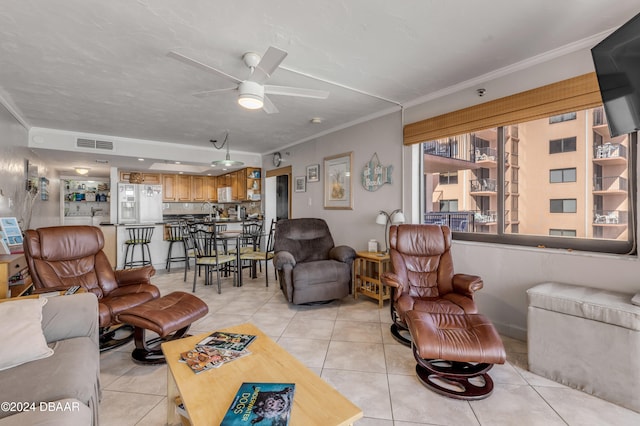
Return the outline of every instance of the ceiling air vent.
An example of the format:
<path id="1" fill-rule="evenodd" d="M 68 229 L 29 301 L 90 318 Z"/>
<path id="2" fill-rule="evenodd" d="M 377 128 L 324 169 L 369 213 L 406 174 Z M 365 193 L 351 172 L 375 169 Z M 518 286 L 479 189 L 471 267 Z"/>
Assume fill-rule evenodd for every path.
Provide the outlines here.
<path id="1" fill-rule="evenodd" d="M 95 140 L 79 138 L 77 140 L 77 147 L 82 148 L 86 148 L 95 149 L 96 145 L 96 141 Z"/>
<path id="2" fill-rule="evenodd" d="M 113 142 L 109 141 L 104 141 L 96 140 L 96 149 L 107 150 L 113 151 Z"/>
<path id="3" fill-rule="evenodd" d="M 78 138 L 77 141 L 76 146 L 79 148 L 98 150 L 103 150 L 112 151 L 114 150 L 114 146 L 113 142 L 109 141 L 105 141 L 97 140 L 82 138 Z"/>

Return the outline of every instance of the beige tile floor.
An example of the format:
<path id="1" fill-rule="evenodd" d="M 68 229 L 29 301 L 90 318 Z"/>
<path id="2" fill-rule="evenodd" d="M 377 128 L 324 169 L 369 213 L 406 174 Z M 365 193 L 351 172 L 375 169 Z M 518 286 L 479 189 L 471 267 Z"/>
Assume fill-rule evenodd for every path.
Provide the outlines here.
<path id="1" fill-rule="evenodd" d="M 442 397 L 427 389 L 419 383 L 414 374 L 415 363 L 410 350 L 394 341 L 389 331 L 390 321 L 388 303 L 381 309 L 370 299 L 361 296 L 357 301 L 350 297 L 322 306 L 294 306 L 287 303 L 275 283 L 270 279 L 271 287 L 265 288 L 264 274 L 255 279 L 245 278 L 244 287 L 233 287 L 230 280 L 224 280 L 221 294 L 217 294 L 215 286 L 205 287 L 199 282 L 196 294 L 209 304 L 209 314 L 192 325 L 191 332 L 198 333 L 247 322 L 252 322 L 362 409 L 365 417 L 355 423 L 360 426 L 460 425 L 577 425 L 640 425 L 640 414 L 527 372 L 526 343 L 503 336 L 509 362 L 494 367 L 490 373 L 495 383 L 494 393 L 488 399 L 468 402 Z M 166 366 L 142 366 L 134 364 L 130 357 L 132 344 L 101 354 L 101 373 L 102 399 L 100 407 L 100 422 L 101 426 L 164 425 L 166 418 Z M 154 280 L 163 294 L 178 290 L 191 291 L 192 272 L 184 284 L 182 268 L 170 273 L 159 271 Z"/>

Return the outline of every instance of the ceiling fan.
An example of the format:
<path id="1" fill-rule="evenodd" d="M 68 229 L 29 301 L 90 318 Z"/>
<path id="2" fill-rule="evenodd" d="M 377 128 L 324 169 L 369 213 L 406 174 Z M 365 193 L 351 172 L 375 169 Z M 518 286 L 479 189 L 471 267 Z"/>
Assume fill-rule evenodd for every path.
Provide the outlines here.
<path id="1" fill-rule="evenodd" d="M 236 84 L 232 87 L 205 91 L 194 93 L 194 96 L 201 97 L 232 91 L 239 91 L 238 103 L 246 109 L 258 109 L 262 108 L 265 112 L 271 114 L 279 111 L 266 95 L 278 95 L 320 99 L 326 99 L 329 95 L 328 91 L 264 84 L 287 56 L 287 52 L 271 46 L 262 57 L 258 54 L 253 52 L 245 53 L 242 58 L 244 63 L 250 70 L 250 76 L 244 80 L 171 50 L 167 56 L 187 64 L 222 77 Z"/>

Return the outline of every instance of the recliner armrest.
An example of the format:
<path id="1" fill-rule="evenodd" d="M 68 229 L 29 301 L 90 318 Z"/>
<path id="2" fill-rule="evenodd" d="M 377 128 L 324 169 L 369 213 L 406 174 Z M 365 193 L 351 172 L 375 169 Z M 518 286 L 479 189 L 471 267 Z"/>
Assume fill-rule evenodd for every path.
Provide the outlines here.
<path id="1" fill-rule="evenodd" d="M 334 247 L 329 251 L 329 257 L 334 260 L 349 264 L 352 264 L 356 256 L 356 253 L 354 249 L 350 247 L 345 245 Z"/>
<path id="2" fill-rule="evenodd" d="M 151 282 L 150 278 L 155 274 L 155 268 L 149 264 L 145 266 L 136 268 L 119 270 L 114 271 L 116 280 L 119 286 L 123 286 L 135 284 L 150 284 Z"/>
<path id="3" fill-rule="evenodd" d="M 274 254 L 273 261 L 272 259 L 275 269 L 279 270 L 283 269 L 285 265 L 290 265 L 292 268 L 295 267 L 296 263 L 295 257 L 291 253 L 287 251 L 279 251 Z"/>
<path id="4" fill-rule="evenodd" d="M 473 298 L 473 294 L 474 292 L 483 288 L 483 280 L 479 276 L 464 274 L 455 274 L 452 281 L 454 292 Z"/>
<path id="5" fill-rule="evenodd" d="M 390 272 L 384 272 L 380 277 L 382 284 L 391 287 L 395 288 L 394 295 L 394 300 L 397 300 L 403 292 L 403 286 L 398 275 L 394 273 Z"/>

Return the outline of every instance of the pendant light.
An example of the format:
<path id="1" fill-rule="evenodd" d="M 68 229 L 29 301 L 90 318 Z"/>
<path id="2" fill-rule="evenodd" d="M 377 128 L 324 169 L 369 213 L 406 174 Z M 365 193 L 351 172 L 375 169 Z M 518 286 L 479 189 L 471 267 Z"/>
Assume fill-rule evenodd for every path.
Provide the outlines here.
<path id="1" fill-rule="evenodd" d="M 229 146 L 228 138 L 230 133 L 227 130 L 224 140 L 220 146 L 217 145 L 217 140 L 210 140 L 214 147 L 219 150 L 223 148 L 226 143 L 227 149 L 225 160 L 218 160 L 212 161 L 211 165 L 214 166 L 232 167 L 245 165 L 240 161 L 235 161 L 230 159 Z"/>

